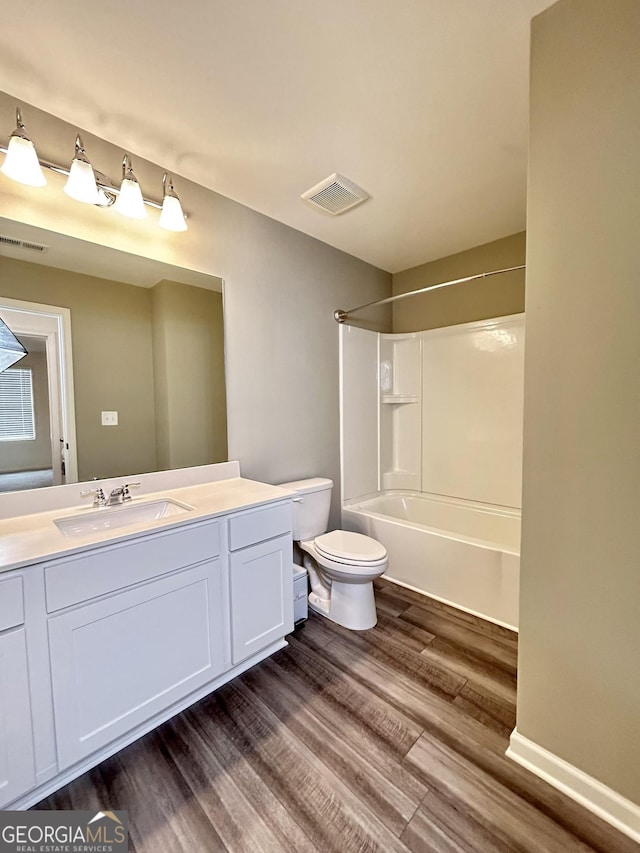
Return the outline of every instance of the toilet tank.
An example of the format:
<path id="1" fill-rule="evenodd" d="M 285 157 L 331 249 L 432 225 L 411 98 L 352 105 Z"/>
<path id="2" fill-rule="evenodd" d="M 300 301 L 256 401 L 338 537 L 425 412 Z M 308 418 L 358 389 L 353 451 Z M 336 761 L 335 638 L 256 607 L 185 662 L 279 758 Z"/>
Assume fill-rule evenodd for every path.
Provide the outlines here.
<path id="1" fill-rule="evenodd" d="M 313 478 L 279 484 L 281 487 L 297 492 L 293 505 L 293 540 L 302 541 L 313 539 L 327 531 L 333 481 L 326 478 Z"/>

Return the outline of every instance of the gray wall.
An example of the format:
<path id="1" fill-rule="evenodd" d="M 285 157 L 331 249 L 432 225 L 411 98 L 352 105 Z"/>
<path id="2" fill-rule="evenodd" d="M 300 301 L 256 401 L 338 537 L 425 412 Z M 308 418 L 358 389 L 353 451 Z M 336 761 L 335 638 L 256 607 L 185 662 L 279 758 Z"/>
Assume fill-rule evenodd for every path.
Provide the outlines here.
<path id="1" fill-rule="evenodd" d="M 282 482 L 315 475 L 329 476 L 336 484 L 333 495 L 333 526 L 339 525 L 339 392 L 338 325 L 332 317 L 336 307 L 356 305 L 390 294 L 390 276 L 272 220 L 254 215 L 250 210 L 235 205 L 236 225 L 249 249 L 235 256 L 232 275 L 225 275 L 225 311 L 227 326 L 228 418 L 230 458 L 240 458 L 244 475 L 269 482 Z"/>
<path id="2" fill-rule="evenodd" d="M 170 469 L 226 461 L 228 457 L 224 363 L 223 307 L 221 293 L 170 281 L 162 280 L 151 289 L 155 394 L 155 404 L 158 469 Z"/>
<path id="3" fill-rule="evenodd" d="M 640 805 L 640 682 L 638 660 L 640 656 L 640 215 L 640 53 L 640 3 L 636 0 L 562 0 L 533 21 L 528 215 L 523 520 L 517 725 L 520 733 Z"/>
<path id="4" fill-rule="evenodd" d="M 393 304 L 393 332 L 408 332 L 436 328 L 524 312 L 524 271 L 516 271 L 431 291 L 422 295 L 401 300 Z M 521 232 L 407 270 L 393 275 L 393 293 L 398 294 L 447 281 L 525 264 L 526 232 Z"/>
<path id="5" fill-rule="evenodd" d="M 177 235 L 157 228 L 157 216 L 153 211 L 145 221 L 126 220 L 115 213 L 72 202 L 62 191 L 64 179 L 50 174 L 48 187 L 37 190 L 21 186 L 0 174 L 0 215 L 98 243 L 222 277 L 225 282 L 225 330 L 229 448 L 230 458 L 239 459 L 244 476 L 274 482 L 321 474 L 339 480 L 338 327 L 332 317 L 335 307 L 347 308 L 391 294 L 391 275 L 191 182 L 176 176 L 175 184 L 189 218 L 189 231 Z M 66 163 L 77 128 L 24 104 L 23 114 L 42 157 Z M 115 177 L 120 174 L 122 149 L 87 133 L 82 136 L 96 168 Z M 135 172 L 147 194 L 158 196 L 163 169 L 137 157 L 133 151 Z M 0 126 L 12 127 L 15 120 L 15 101 L 0 92 Z M 339 489 L 334 490 L 332 521 L 338 524 Z"/>

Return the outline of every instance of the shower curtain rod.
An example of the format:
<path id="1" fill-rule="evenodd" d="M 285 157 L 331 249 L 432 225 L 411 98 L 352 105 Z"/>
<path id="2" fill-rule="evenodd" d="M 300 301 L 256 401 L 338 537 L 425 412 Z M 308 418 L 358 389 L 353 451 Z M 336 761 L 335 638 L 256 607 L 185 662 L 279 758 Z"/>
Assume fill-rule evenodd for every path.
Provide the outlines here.
<path id="1" fill-rule="evenodd" d="M 350 314 L 363 310 L 370 307 L 382 305 L 432 290 L 442 288 L 461 283 L 509 272 L 525 269 L 525 265 L 521 265 L 514 267 L 491 271 L 461 278 L 424 287 L 417 290 L 402 293 L 389 297 L 371 302 L 346 311 L 338 309 L 334 312 L 334 319 L 339 323 L 344 323 Z"/>

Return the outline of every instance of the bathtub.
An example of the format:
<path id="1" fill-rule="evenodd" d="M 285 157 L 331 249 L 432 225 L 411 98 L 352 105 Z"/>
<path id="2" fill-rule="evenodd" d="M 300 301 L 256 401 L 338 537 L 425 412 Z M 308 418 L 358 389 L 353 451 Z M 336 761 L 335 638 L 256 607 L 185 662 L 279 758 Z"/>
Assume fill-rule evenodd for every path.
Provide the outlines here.
<path id="1" fill-rule="evenodd" d="M 387 491 L 376 496 L 344 503 L 342 514 L 343 528 L 371 536 L 384 544 L 389 554 L 389 566 L 385 578 L 517 631 L 518 610 L 520 527 L 520 511 L 478 503 L 407 491 Z"/>

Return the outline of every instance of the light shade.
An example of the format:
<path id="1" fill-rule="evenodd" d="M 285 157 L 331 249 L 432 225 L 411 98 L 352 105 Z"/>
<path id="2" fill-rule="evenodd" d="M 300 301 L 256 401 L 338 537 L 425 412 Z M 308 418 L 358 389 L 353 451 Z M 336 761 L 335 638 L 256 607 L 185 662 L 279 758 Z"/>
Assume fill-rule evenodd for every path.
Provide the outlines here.
<path id="1" fill-rule="evenodd" d="M 140 187 L 137 180 L 125 179 L 122 182 L 119 194 L 114 205 L 114 209 L 120 213 L 130 218 L 143 218 L 147 216 Z"/>
<path id="2" fill-rule="evenodd" d="M 28 352 L 0 317 L 0 372 L 11 366 L 26 355 Z"/>
<path id="3" fill-rule="evenodd" d="M 70 197 L 81 202 L 95 205 L 101 202 L 93 169 L 90 163 L 76 158 L 71 163 L 68 179 L 64 187 L 64 192 Z"/>
<path id="4" fill-rule="evenodd" d="M 34 145 L 30 140 L 15 133 L 10 137 L 4 162 L 0 170 L 8 177 L 16 181 L 29 186 L 38 187 L 46 185 L 46 180 L 41 168 Z"/>
<path id="5" fill-rule="evenodd" d="M 101 203 L 101 197 L 98 190 L 95 174 L 86 154 L 80 134 L 77 134 L 75 142 L 75 155 L 70 167 L 68 179 L 63 190 L 70 197 L 80 202 L 95 205 Z"/>
<path id="6" fill-rule="evenodd" d="M 138 219 L 145 218 L 147 214 L 144 204 L 142 193 L 138 182 L 134 174 L 128 153 L 123 156 L 122 169 L 123 177 L 119 193 L 114 205 L 114 209 L 123 215 L 131 218 Z"/>
<path id="7" fill-rule="evenodd" d="M 172 176 L 166 171 L 163 176 L 163 200 L 162 209 L 159 221 L 159 225 L 165 229 L 178 232 L 187 230 L 186 218 L 183 211 L 178 197 L 174 189 Z"/>
<path id="8" fill-rule="evenodd" d="M 177 196 L 165 195 L 163 202 L 159 223 L 162 228 L 173 231 L 183 231 L 187 230 L 187 226 L 179 198 Z"/>

